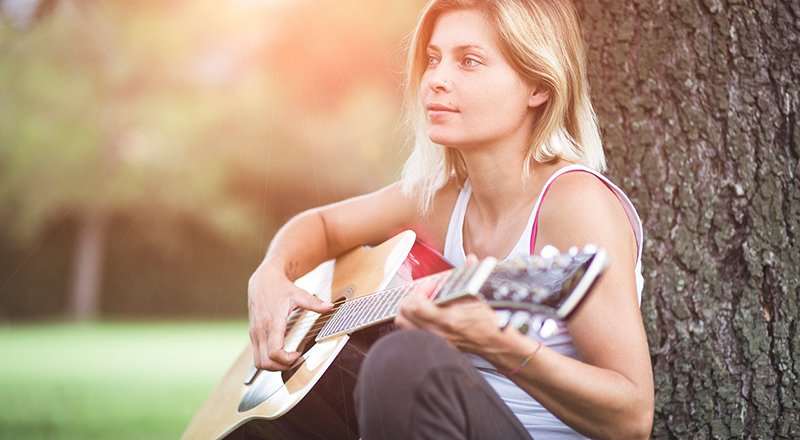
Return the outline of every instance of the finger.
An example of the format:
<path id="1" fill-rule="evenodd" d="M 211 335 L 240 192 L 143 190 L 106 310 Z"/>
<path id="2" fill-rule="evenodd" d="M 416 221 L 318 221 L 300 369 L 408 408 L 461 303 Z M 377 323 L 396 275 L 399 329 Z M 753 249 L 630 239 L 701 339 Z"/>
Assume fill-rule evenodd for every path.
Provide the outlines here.
<path id="1" fill-rule="evenodd" d="M 410 296 L 425 298 L 430 298 L 436 288 L 436 284 L 430 280 L 423 280 L 418 284 L 414 286 L 412 290 L 407 295 Z"/>
<path id="2" fill-rule="evenodd" d="M 259 347 L 259 352 L 260 356 L 259 361 L 260 365 L 256 367 L 266 370 L 275 371 L 284 371 L 291 367 L 302 354 L 295 352 L 288 352 L 282 348 L 275 351 L 271 351 L 268 349 L 269 341 L 264 341 Z"/>
<path id="3" fill-rule="evenodd" d="M 256 367 L 262 369 L 272 371 L 282 370 L 283 366 L 279 364 L 272 361 L 269 357 L 269 351 L 267 347 L 267 341 L 265 337 L 264 339 L 260 340 L 258 346 L 259 357 L 257 361 Z"/>
<path id="4" fill-rule="evenodd" d="M 471 253 L 467 256 L 466 261 L 466 265 L 470 265 L 477 264 L 479 261 L 478 257 L 475 254 Z"/>
<path id="5" fill-rule="evenodd" d="M 299 357 L 299 353 L 289 353 L 284 348 L 285 329 L 286 323 L 284 320 L 277 320 L 277 322 L 273 322 L 267 331 L 264 351 L 267 355 L 265 360 L 263 355 L 261 360 L 266 362 L 270 367 L 277 367 L 277 369 L 285 370 Z"/>
<path id="6" fill-rule="evenodd" d="M 414 316 L 421 320 L 433 323 L 437 323 L 441 322 L 444 313 L 443 310 L 429 300 L 421 299 L 417 303 L 413 310 Z"/>
<path id="7" fill-rule="evenodd" d="M 430 301 L 422 297 L 415 296 L 413 297 L 408 297 L 401 302 L 399 309 L 400 313 L 417 327 L 429 330 L 434 327 L 439 327 L 440 309 Z"/>
<path id="8" fill-rule="evenodd" d="M 260 352 L 259 341 L 257 335 L 257 331 L 255 328 L 251 328 L 250 332 L 250 336 L 252 349 L 253 363 L 256 368 L 261 368 Z"/>
<path id="9" fill-rule="evenodd" d="M 332 303 L 324 301 L 317 297 L 312 295 L 301 289 L 297 289 L 292 295 L 292 302 L 300 308 L 320 313 L 324 313 L 330 311 L 334 307 Z"/>
<path id="10" fill-rule="evenodd" d="M 404 315 L 402 313 L 398 313 L 394 319 L 394 323 L 398 328 L 407 330 L 408 329 L 420 329 L 420 327 L 410 320 Z"/>

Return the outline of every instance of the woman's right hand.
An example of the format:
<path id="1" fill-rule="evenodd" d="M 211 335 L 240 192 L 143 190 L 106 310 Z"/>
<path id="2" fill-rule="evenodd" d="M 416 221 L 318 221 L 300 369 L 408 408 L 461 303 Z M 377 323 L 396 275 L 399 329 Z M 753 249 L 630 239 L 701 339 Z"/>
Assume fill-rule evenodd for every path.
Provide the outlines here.
<path id="1" fill-rule="evenodd" d="M 248 303 L 250 326 L 250 335 L 254 358 L 254 364 L 256 368 L 274 371 L 287 369 L 295 363 L 302 354 L 296 352 L 288 352 L 283 348 L 288 314 L 297 307 L 320 313 L 328 312 L 333 306 L 297 287 L 286 275 L 284 271 L 262 263 L 250 278 L 248 285 Z"/>

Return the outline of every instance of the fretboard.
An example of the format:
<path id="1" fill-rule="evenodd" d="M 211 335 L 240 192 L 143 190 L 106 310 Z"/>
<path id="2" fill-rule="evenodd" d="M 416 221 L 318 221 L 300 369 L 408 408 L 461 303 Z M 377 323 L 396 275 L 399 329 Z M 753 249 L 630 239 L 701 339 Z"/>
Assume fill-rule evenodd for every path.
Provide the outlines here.
<path id="1" fill-rule="evenodd" d="M 447 301 L 468 294 L 475 294 L 488 277 L 494 263 L 488 265 L 484 264 L 468 266 L 443 272 L 419 279 L 411 283 L 350 300 L 341 305 L 330 317 L 318 334 L 315 340 L 319 342 L 332 337 L 353 332 L 394 318 L 397 314 L 398 305 L 408 294 L 422 283 L 431 283 L 434 287 L 430 297 L 438 302 Z"/>

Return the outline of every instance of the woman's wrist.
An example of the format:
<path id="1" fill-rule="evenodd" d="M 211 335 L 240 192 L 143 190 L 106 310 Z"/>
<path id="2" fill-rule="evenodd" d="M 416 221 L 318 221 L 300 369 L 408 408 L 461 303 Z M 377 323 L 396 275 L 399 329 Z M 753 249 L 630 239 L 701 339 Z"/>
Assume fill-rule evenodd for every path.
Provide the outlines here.
<path id="1" fill-rule="evenodd" d="M 524 335 L 515 329 L 506 329 L 501 333 L 502 337 L 495 341 L 494 348 L 491 353 L 483 357 L 491 363 L 501 372 L 509 372 L 520 366 L 524 362 L 525 364 L 529 363 L 531 359 L 526 360 L 531 354 L 540 350 L 542 343 Z"/>
<path id="2" fill-rule="evenodd" d="M 542 348 L 543 344 L 541 341 L 537 341 L 538 343 L 537 347 L 516 367 L 504 373 L 507 376 L 511 376 L 517 373 L 523 369 L 534 357 L 539 351 Z"/>

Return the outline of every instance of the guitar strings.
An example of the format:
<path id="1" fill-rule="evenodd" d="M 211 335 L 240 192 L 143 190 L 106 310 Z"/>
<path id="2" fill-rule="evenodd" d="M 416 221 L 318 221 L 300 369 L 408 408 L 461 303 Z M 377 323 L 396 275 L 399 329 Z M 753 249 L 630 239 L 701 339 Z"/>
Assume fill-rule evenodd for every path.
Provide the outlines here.
<path id="1" fill-rule="evenodd" d="M 312 323 L 306 333 L 318 332 L 334 318 L 338 317 L 345 320 L 352 318 L 345 328 L 333 334 L 350 330 L 376 322 L 396 314 L 396 309 L 384 311 L 382 316 L 363 315 L 364 311 L 374 311 L 393 302 L 399 303 L 413 288 L 425 281 L 434 281 L 434 291 L 431 296 L 437 296 L 447 282 L 453 281 L 454 285 L 459 284 L 459 277 L 466 275 L 466 279 L 470 278 L 470 273 L 457 268 L 424 277 L 400 286 L 371 293 L 367 295 L 350 299 L 340 298 L 333 302 L 335 306 L 332 311 L 321 314 L 303 309 L 297 309 L 290 314 L 287 320 L 287 329 L 296 326 L 305 326 Z M 342 307 L 351 307 L 347 312 L 342 312 Z M 372 318 L 361 322 L 357 322 L 366 317 Z M 359 308 L 360 305 L 367 306 Z"/>
<path id="2" fill-rule="evenodd" d="M 369 304 L 370 308 L 364 309 L 364 308 L 352 310 L 351 317 L 358 317 L 358 313 L 367 310 L 374 310 L 382 306 L 386 306 L 394 301 L 398 302 L 404 297 L 408 295 L 413 287 L 424 281 L 436 280 L 434 292 L 438 292 L 446 280 L 442 273 L 416 280 L 411 283 L 393 288 L 380 291 L 346 301 L 343 297 L 335 302 L 341 302 L 340 307 L 350 303 L 354 308 L 360 303 Z M 294 318 L 289 320 L 294 325 L 298 325 L 307 324 L 312 321 L 319 321 L 308 330 L 308 332 L 318 331 L 328 323 L 342 308 L 323 314 L 302 310 Z M 308 312 L 301 322 L 298 323 L 296 317 L 305 314 L 301 312 Z M 396 310 L 387 310 L 387 312 L 395 312 Z M 379 296 L 384 298 L 375 300 Z"/>
<path id="3" fill-rule="evenodd" d="M 340 300 L 339 308 L 346 304 L 352 304 L 357 301 L 366 303 L 369 299 L 373 299 L 377 296 L 387 296 L 387 298 L 372 301 L 369 308 L 356 309 L 350 312 L 350 317 L 356 317 L 358 313 L 367 310 L 374 310 L 391 303 L 396 300 L 399 304 L 399 300 L 406 296 L 410 292 L 405 292 L 400 289 L 393 289 L 392 294 L 400 293 L 400 299 L 395 295 L 384 295 L 390 291 L 376 292 L 367 296 L 356 298 L 349 301 Z M 309 322 L 316 321 L 305 333 L 319 332 L 332 318 L 336 317 L 341 308 L 333 310 L 333 313 L 329 312 L 324 314 L 320 314 L 311 311 L 301 310 L 297 316 L 304 315 L 303 319 L 298 322 L 298 319 L 290 319 L 287 323 L 287 327 L 290 325 L 307 325 Z M 394 310 L 386 310 L 390 317 L 396 309 Z M 344 316 L 345 320 L 348 317 Z"/>
<path id="4" fill-rule="evenodd" d="M 316 321 L 309 329 L 306 333 L 315 332 L 321 330 L 345 305 L 350 304 L 366 303 L 371 300 L 373 301 L 366 310 L 374 310 L 380 307 L 390 304 L 394 301 L 398 302 L 410 293 L 411 289 L 425 281 L 434 281 L 434 289 L 433 294 L 438 294 L 443 286 L 450 278 L 450 275 L 455 271 L 451 270 L 415 280 L 410 283 L 392 288 L 379 291 L 363 296 L 348 300 L 344 298 L 337 299 L 334 304 L 339 303 L 338 308 L 334 308 L 333 312 L 329 312 L 322 314 L 302 309 L 298 309 L 292 312 L 287 320 L 287 328 L 297 326 L 303 326 L 307 325 L 311 322 Z M 351 317 L 358 317 L 357 313 L 366 309 L 353 310 Z M 374 299 L 378 297 L 384 297 L 377 300 Z M 371 322 L 369 320 L 361 325 Z M 350 307 L 357 307 L 357 305 L 353 305 Z M 399 298 L 396 294 L 400 294 Z"/>
<path id="5" fill-rule="evenodd" d="M 342 318 L 345 325 L 328 336 L 344 333 L 373 324 L 390 317 L 396 315 L 397 308 L 381 311 L 379 309 L 393 303 L 398 304 L 416 286 L 426 281 L 434 281 L 434 289 L 430 297 L 437 297 L 448 283 L 453 282 L 448 288 L 456 286 L 461 282 L 471 279 L 471 274 L 469 270 L 461 270 L 461 267 L 421 278 L 400 286 L 375 292 L 355 298 L 347 299 L 342 297 L 334 301 L 335 308 L 330 311 L 322 314 L 302 309 L 296 309 L 287 317 L 287 333 L 295 326 L 305 326 L 311 323 L 310 327 L 305 331 L 305 335 L 316 334 L 327 325 L 334 318 Z M 351 307 L 346 312 L 342 312 L 343 307 Z M 376 314 L 375 310 L 381 312 Z"/>
<path id="6" fill-rule="evenodd" d="M 389 289 L 386 289 L 348 300 L 341 297 L 342 304 L 353 303 L 357 301 L 366 299 L 404 289 L 409 289 L 425 281 L 434 281 L 434 294 L 438 294 L 445 282 L 452 280 L 457 280 L 459 276 L 468 274 L 470 270 L 464 270 L 465 267 L 451 269 L 414 280 L 409 283 Z M 287 328 L 290 326 L 307 324 L 310 321 L 326 317 L 330 312 L 313 316 L 316 312 L 312 312 L 302 309 L 296 309 L 288 315 L 287 322 Z M 386 301 L 371 305 L 373 306 L 382 306 L 396 298 L 390 297 Z M 306 316 L 303 321 L 297 322 L 304 313 L 302 312 L 310 312 L 312 316 Z M 337 312 L 336 307 L 330 317 L 333 317 Z M 502 262 L 499 266 L 504 265 Z"/>

